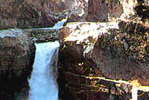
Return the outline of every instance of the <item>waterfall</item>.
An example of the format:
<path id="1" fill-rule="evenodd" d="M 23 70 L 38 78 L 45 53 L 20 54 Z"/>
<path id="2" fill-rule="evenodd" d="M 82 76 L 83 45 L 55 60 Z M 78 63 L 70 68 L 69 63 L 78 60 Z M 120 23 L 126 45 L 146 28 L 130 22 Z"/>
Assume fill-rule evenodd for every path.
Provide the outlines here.
<path id="1" fill-rule="evenodd" d="M 57 30 L 63 27 L 63 25 L 67 22 L 67 18 L 65 19 L 63 19 L 57 22 L 53 27 L 41 28 L 36 28 L 26 29 L 24 29 L 29 31 L 38 30 Z"/>
<path id="2" fill-rule="evenodd" d="M 52 58 L 56 56 L 54 53 L 59 46 L 59 45 L 58 41 L 54 42 L 40 43 L 36 43 L 36 50 L 35 61 L 33 67 L 33 71 L 30 79 L 29 82 L 30 87 L 29 96 L 28 100 L 58 100 L 58 90 L 57 86 L 56 81 L 53 76 L 53 69 Z"/>
<path id="3" fill-rule="evenodd" d="M 138 100 L 138 89 L 134 86 L 132 86 L 132 100 Z"/>
<path id="4" fill-rule="evenodd" d="M 66 19 L 62 19 L 62 20 L 57 22 L 52 28 L 53 29 L 58 29 L 62 27 L 63 27 L 64 23 L 68 20 Z"/>

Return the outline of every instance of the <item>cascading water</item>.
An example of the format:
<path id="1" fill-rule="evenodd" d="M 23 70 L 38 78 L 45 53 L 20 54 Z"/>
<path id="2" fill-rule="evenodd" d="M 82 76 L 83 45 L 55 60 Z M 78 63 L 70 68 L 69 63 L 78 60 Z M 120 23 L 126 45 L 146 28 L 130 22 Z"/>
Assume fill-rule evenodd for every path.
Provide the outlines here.
<path id="1" fill-rule="evenodd" d="M 62 19 L 62 20 L 56 23 L 51 29 L 58 29 L 62 27 L 63 27 L 64 23 L 68 20 L 66 19 Z"/>
<path id="2" fill-rule="evenodd" d="M 138 90 L 134 85 L 132 88 L 132 100 L 138 100 Z"/>
<path id="3" fill-rule="evenodd" d="M 33 70 L 31 78 L 29 81 L 30 89 L 29 96 L 28 100 L 58 100 L 58 90 L 56 82 L 52 74 L 53 69 L 52 66 L 52 57 L 54 53 L 59 46 L 59 44 L 56 40 L 56 42 L 38 43 L 40 44 L 36 43 L 35 46 L 36 44 L 36 52 L 35 61 L 33 66 Z"/>
<path id="4" fill-rule="evenodd" d="M 28 100 L 58 100 L 58 90 L 56 80 L 54 79 L 53 68 L 52 60 L 55 60 L 51 58 L 56 58 L 52 56 L 56 56 L 57 55 L 53 55 L 56 50 L 59 46 L 59 42 L 57 41 L 53 42 L 41 43 L 36 43 L 36 52 L 35 61 L 33 67 L 33 71 L 30 79 L 29 82 L 30 89 L 29 94 Z M 55 24 L 55 26 L 51 28 L 43 28 L 43 30 L 50 29 L 58 29 L 62 27 L 63 25 L 67 20 L 68 19 L 64 19 Z"/>

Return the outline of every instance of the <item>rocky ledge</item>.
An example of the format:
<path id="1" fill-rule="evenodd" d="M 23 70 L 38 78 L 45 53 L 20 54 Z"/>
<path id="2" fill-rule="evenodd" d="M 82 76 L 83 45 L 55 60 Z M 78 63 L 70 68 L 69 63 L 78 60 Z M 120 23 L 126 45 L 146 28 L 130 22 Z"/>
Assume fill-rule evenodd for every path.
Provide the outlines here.
<path id="1" fill-rule="evenodd" d="M 147 91 L 149 91 L 149 65 L 148 61 L 149 55 L 148 44 L 148 33 L 149 31 L 147 25 L 146 25 L 132 21 L 127 22 L 123 21 L 118 21 L 118 23 L 111 23 L 113 22 L 105 23 L 91 23 L 87 22 L 83 23 L 69 23 L 64 27 L 59 30 L 59 39 L 61 43 L 59 54 L 59 68 L 58 66 L 59 76 L 58 80 L 59 86 L 59 97 L 63 100 L 123 100 L 128 100 L 132 98 L 131 94 L 133 85 L 138 88 L 140 96 L 138 96 L 139 100 L 145 100 L 149 98 Z M 145 91 L 144 95 L 141 91 Z"/>
<path id="2" fill-rule="evenodd" d="M 28 37 L 26 34 L 24 34 L 22 30 L 18 30 L 12 29 L 10 30 L 6 30 L 0 31 L 0 98 L 3 100 L 13 100 L 14 95 L 15 95 L 24 87 L 28 85 L 28 83 L 27 81 L 31 73 L 35 54 L 35 47 L 33 43 Z"/>
<path id="3" fill-rule="evenodd" d="M 29 29 L 21 30 L 26 34 L 27 34 L 30 39 L 35 43 L 36 42 L 45 42 L 58 40 L 58 36 L 57 31 L 59 30 L 47 28 L 36 28 L 34 29 Z"/>

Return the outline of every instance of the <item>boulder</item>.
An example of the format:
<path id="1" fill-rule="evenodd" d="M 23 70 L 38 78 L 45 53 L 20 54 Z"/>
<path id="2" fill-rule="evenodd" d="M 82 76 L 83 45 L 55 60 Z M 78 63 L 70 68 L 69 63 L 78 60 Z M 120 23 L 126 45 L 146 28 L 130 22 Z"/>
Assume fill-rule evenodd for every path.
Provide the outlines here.
<path id="1" fill-rule="evenodd" d="M 27 82 L 32 70 L 32 66 L 34 61 L 35 51 L 35 47 L 33 43 L 28 37 L 22 30 L 10 29 L 12 30 L 4 30 L 0 31 L 0 87 L 0 98 L 4 100 L 12 100 L 14 96 L 15 95 L 24 87 L 28 85 L 28 82 Z"/>

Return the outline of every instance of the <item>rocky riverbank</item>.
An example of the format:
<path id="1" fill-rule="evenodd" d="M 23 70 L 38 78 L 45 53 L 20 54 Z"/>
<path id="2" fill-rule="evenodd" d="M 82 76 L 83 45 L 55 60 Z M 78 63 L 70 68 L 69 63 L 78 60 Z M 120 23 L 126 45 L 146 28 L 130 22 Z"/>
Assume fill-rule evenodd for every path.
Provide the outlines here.
<path id="1" fill-rule="evenodd" d="M 34 60 L 35 52 L 35 47 L 32 41 L 28 38 L 26 34 L 22 33 L 24 32 L 20 30 L 16 30 L 18 31 L 11 29 L 13 30 L 8 30 L 0 31 L 0 70 L 0 87 L 0 98 L 4 100 L 12 100 L 14 96 L 18 92 L 24 87 L 28 85 L 27 81 L 31 73 L 32 69 L 32 65 Z"/>

